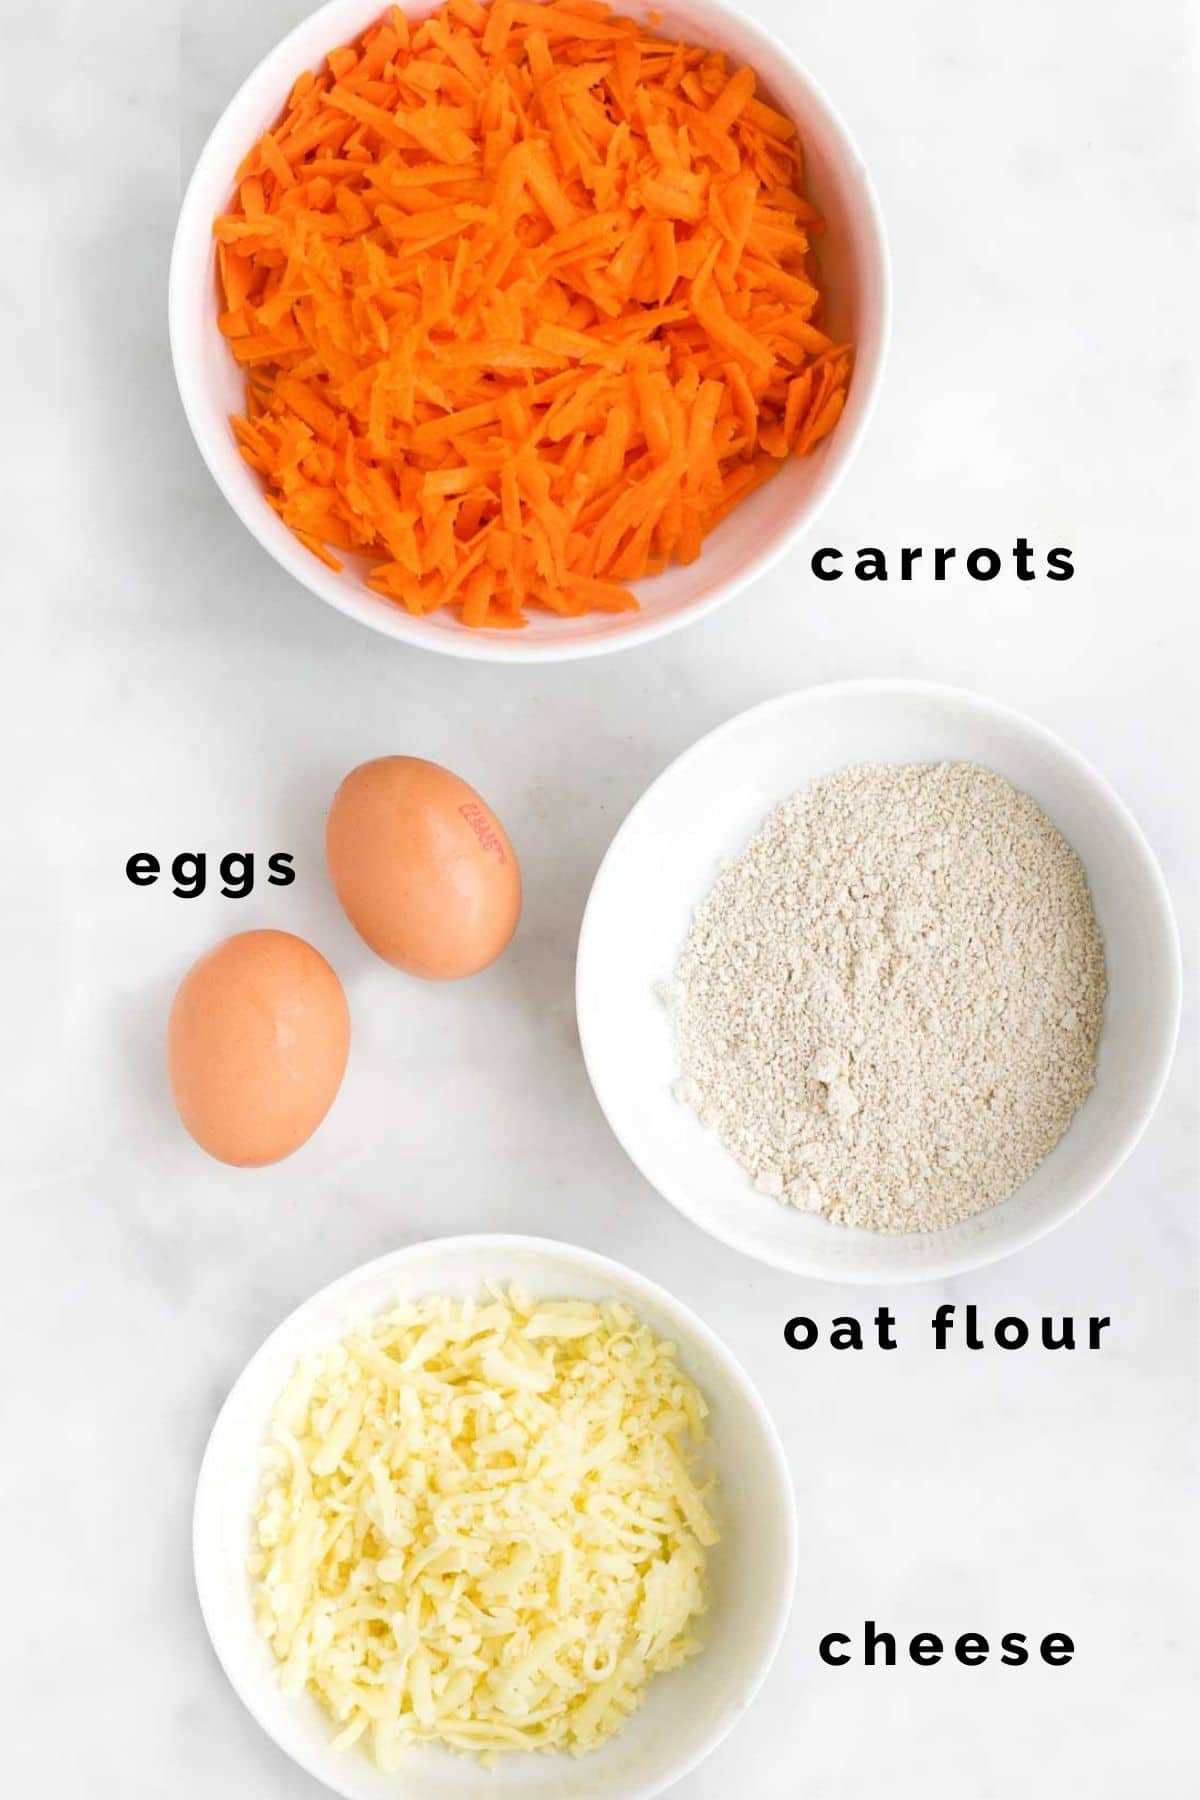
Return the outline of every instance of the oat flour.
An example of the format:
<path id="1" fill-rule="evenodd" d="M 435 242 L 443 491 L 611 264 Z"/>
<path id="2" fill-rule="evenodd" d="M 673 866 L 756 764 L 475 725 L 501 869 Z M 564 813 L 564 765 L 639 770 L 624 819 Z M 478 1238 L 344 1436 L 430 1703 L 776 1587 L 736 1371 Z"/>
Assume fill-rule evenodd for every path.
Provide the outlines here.
<path id="1" fill-rule="evenodd" d="M 962 764 L 853 767 L 796 793 L 772 814 L 741 856 L 726 866 L 696 914 L 668 993 L 681 1069 L 675 1092 L 711 1126 L 764 1192 L 840 1223 L 884 1231 L 931 1230 L 953 1224 L 1002 1200 L 1027 1178 L 1060 1137 L 1092 1085 L 1105 990 L 1104 955 L 1082 863 L 1034 801 L 985 768 Z"/>

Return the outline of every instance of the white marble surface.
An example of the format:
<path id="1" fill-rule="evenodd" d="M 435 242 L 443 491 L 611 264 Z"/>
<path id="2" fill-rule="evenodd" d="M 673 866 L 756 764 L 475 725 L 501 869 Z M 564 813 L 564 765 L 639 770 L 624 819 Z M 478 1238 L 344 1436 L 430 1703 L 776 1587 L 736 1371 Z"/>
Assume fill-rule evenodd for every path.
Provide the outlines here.
<path id="1" fill-rule="evenodd" d="M 571 996 L 573 944 L 591 874 L 619 818 L 650 777 L 701 731 L 766 694 L 828 677 L 895 671 L 972 685 L 1034 713 L 1094 758 L 1134 808 L 1162 858 L 1191 946 L 1194 783 L 1194 542 L 1186 515 L 1196 467 L 1195 14 L 1185 0 L 1098 9 L 1087 0 L 865 0 L 747 1 L 799 50 L 860 135 L 890 220 L 898 296 L 893 364 L 872 435 L 818 535 L 830 544 L 1070 544 L 1080 572 L 1070 584 L 816 585 L 802 553 L 728 613 L 643 653 L 546 671 L 490 670 L 405 653 L 334 615 L 275 569 L 223 505 L 194 452 L 171 387 L 163 283 L 180 180 L 237 79 L 304 9 L 305 0 L 27 4 L 7 13 L 10 241 L 6 265 L 6 742 L 10 820 L 3 878 L 4 1257 L 0 1270 L 4 1628 L 0 1645 L 0 1789 L 22 1800 L 316 1800 L 317 1793 L 245 1716 L 212 1659 L 192 1597 L 188 1517 L 198 1458 L 220 1398 L 248 1354 L 284 1311 L 342 1269 L 417 1236 L 490 1227 L 559 1234 L 618 1255 L 671 1287 L 721 1331 L 759 1382 L 791 1450 L 803 1524 L 802 1576 L 787 1645 L 752 1717 L 677 1792 L 682 1799 L 1043 1800 L 1196 1792 L 1194 1514 L 1196 1331 L 1194 1067 L 1190 1018 L 1169 1094 L 1135 1157 L 1080 1218 L 1011 1262 L 941 1288 L 881 1296 L 823 1288 L 752 1265 L 699 1235 L 643 1184 L 607 1133 L 577 1055 Z M 168 995 L 192 956 L 226 930 L 268 922 L 313 936 L 346 978 L 357 1038 L 343 1097 L 318 1139 L 280 1169 L 235 1175 L 196 1154 L 171 1114 L 160 1049 Z M 472 985 L 422 989 L 373 962 L 336 910 L 319 861 L 323 804 L 350 764 L 391 749 L 441 758 L 484 787 L 524 855 L 529 901 L 514 953 Z M 1068 1630 L 1079 1650 L 1070 1669 L 825 1670 L 814 1656 L 818 1635 L 871 1616 L 899 1630 Z M 1099 1356 L 931 1354 L 925 1321 L 944 1296 L 992 1311 L 1110 1313 L 1114 1323 Z M 300 881 L 240 903 L 130 889 L 122 865 L 134 849 L 295 851 Z M 780 1341 L 790 1313 L 854 1310 L 893 1302 L 905 1341 L 896 1355 L 795 1357 Z"/>

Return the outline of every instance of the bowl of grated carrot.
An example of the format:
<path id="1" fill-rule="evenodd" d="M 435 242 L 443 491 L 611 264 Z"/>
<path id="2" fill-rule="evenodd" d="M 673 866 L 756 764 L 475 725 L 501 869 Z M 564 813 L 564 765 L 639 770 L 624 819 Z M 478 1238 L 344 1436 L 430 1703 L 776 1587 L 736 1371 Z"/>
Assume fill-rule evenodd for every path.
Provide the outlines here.
<path id="1" fill-rule="evenodd" d="M 180 395 L 199 449 L 225 498 L 261 545 L 309 591 L 387 636 L 443 653 L 486 660 L 564 660 L 646 642 L 714 609 L 765 571 L 811 523 L 849 464 L 871 411 L 885 356 L 889 309 L 888 261 L 877 203 L 858 151 L 826 98 L 784 47 L 718 0 L 616 11 L 599 0 L 458 0 L 381 11 L 371 0 L 330 0 L 271 51 L 231 101 L 202 150 L 181 208 L 170 271 L 170 337 Z"/>

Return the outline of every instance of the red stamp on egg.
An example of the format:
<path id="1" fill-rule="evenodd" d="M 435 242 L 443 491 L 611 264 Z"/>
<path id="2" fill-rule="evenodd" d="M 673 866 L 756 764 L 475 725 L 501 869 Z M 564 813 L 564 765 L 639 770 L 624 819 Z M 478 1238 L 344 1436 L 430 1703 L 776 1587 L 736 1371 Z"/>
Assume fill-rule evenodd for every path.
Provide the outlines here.
<path id="1" fill-rule="evenodd" d="M 508 859 L 502 843 L 486 811 L 475 802 L 466 802 L 457 809 L 470 827 L 484 852 L 494 853 L 501 865 L 507 864 Z"/>

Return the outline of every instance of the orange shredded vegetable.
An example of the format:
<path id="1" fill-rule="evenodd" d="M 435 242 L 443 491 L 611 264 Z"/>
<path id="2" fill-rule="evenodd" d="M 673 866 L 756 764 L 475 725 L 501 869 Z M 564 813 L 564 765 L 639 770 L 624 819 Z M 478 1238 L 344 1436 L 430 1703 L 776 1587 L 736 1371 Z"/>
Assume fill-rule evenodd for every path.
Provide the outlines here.
<path id="1" fill-rule="evenodd" d="M 845 400 L 852 348 L 825 335 L 808 242 L 822 223 L 804 197 L 802 150 L 793 124 L 760 98 L 754 74 L 705 49 L 664 41 L 597 1 L 451 0 L 417 26 L 397 8 L 295 83 L 282 116 L 244 158 L 230 210 L 215 221 L 224 335 L 246 375 L 246 413 L 232 421 L 243 458 L 262 475 L 267 499 L 304 545 L 334 568 L 361 556 L 370 588 L 420 615 L 448 604 L 472 627 L 519 628 L 532 606 L 567 615 L 637 606 L 628 584 L 698 555 L 705 535 L 791 454 L 804 456 L 833 429 Z"/>

